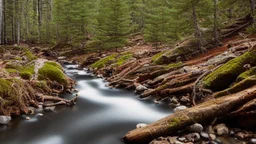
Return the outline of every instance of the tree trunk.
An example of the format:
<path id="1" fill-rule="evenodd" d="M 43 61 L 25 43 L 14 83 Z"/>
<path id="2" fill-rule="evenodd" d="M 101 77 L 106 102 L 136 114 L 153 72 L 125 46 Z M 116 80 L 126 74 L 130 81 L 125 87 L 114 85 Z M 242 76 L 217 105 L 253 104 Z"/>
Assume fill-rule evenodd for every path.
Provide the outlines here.
<path id="1" fill-rule="evenodd" d="M 219 38 L 218 25 L 218 21 L 217 23 L 218 17 L 218 0 L 214 0 L 214 37 L 216 45 L 218 45 L 220 42 Z"/>
<path id="2" fill-rule="evenodd" d="M 195 123 L 200 123 L 224 116 L 238 109 L 242 106 L 255 98 L 256 98 L 256 85 L 244 91 L 216 99 L 211 100 L 191 108 L 183 110 L 184 111 L 179 111 L 156 122 L 151 124 L 146 127 L 133 130 L 127 133 L 123 139 L 126 143 L 140 143 L 140 144 L 149 142 L 153 139 L 162 136 L 166 136 L 176 132 L 185 128 Z"/>
<path id="3" fill-rule="evenodd" d="M 195 33 L 195 38 L 197 39 L 198 45 L 202 52 L 203 50 L 204 52 L 202 41 L 202 33 L 201 33 L 197 19 L 196 8 L 196 4 L 194 4 L 192 9 L 192 13 L 194 25 Z"/>

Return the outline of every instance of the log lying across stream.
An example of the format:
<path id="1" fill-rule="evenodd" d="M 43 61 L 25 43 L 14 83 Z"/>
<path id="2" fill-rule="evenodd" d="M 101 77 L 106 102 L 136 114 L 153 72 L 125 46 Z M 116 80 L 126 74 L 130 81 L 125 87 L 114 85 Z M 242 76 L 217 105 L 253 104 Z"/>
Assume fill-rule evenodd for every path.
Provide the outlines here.
<path id="1" fill-rule="evenodd" d="M 238 93 L 222 97 L 208 101 L 194 107 L 177 112 L 158 121 L 149 125 L 146 127 L 133 130 L 129 132 L 125 135 L 123 139 L 126 143 L 130 143 L 134 144 L 137 143 L 141 144 L 150 142 L 152 140 L 161 136 L 166 136 L 181 130 L 195 123 L 199 123 L 207 121 L 211 121 L 215 119 L 215 118 L 219 118 L 239 109 L 245 104 L 251 101 L 256 98 L 256 86 L 253 87 Z"/>

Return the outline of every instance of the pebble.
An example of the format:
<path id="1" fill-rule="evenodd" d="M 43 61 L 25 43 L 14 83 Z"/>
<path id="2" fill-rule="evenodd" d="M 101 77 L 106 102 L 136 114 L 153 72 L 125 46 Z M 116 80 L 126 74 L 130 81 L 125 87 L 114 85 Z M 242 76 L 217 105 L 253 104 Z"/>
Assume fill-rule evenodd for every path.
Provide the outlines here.
<path id="1" fill-rule="evenodd" d="M 203 131 L 203 126 L 201 124 L 197 123 L 194 124 L 189 127 L 189 129 L 191 132 L 195 132 L 199 133 Z"/>
<path id="2" fill-rule="evenodd" d="M 182 142 L 185 142 L 186 140 L 186 138 L 184 137 L 179 137 L 178 140 Z"/>
<path id="3" fill-rule="evenodd" d="M 209 134 L 205 132 L 201 132 L 200 134 L 202 137 L 203 138 L 209 140 L 214 140 L 212 141 L 216 140 L 216 136 L 213 134 Z"/>
<path id="4" fill-rule="evenodd" d="M 42 117 L 44 115 L 42 113 L 38 113 L 38 115 L 37 113 L 35 117 Z"/>
<path id="5" fill-rule="evenodd" d="M 181 105 L 179 104 L 170 103 L 169 106 L 173 108 L 175 108 Z"/>
<path id="6" fill-rule="evenodd" d="M 252 138 L 249 140 L 249 144 L 256 144 L 256 138 Z"/>
<path id="7" fill-rule="evenodd" d="M 214 129 L 217 133 L 217 134 L 221 136 L 226 135 L 230 134 L 229 133 L 229 130 L 226 126 L 225 124 L 219 124 L 215 126 Z"/>
<path id="8" fill-rule="evenodd" d="M 201 138 L 208 139 L 210 138 L 209 134 L 205 132 L 201 132 L 200 135 L 203 137 Z"/>
<path id="9" fill-rule="evenodd" d="M 175 97 L 174 96 L 171 100 L 171 103 L 178 104 L 179 104 L 178 99 Z"/>
<path id="10" fill-rule="evenodd" d="M 180 100 L 180 102 L 185 103 L 191 102 L 190 101 L 190 99 L 185 96 L 183 96 Z"/>
<path id="11" fill-rule="evenodd" d="M 144 123 L 140 123 L 136 125 L 136 128 L 142 128 L 147 126 L 148 125 Z"/>
<path id="12" fill-rule="evenodd" d="M 175 141 L 175 144 L 184 144 L 184 143 L 179 141 Z"/>
<path id="13" fill-rule="evenodd" d="M 196 142 L 200 140 L 201 138 L 200 134 L 198 133 L 191 133 L 190 135 L 189 133 L 190 139 L 191 137 L 192 142 Z"/>
<path id="14" fill-rule="evenodd" d="M 24 119 L 29 120 L 30 120 L 30 117 L 27 117 Z"/>
<path id="15" fill-rule="evenodd" d="M 176 112 L 181 111 L 185 109 L 187 109 L 187 107 L 185 106 L 179 106 L 177 107 L 172 111 Z"/>
<path id="16" fill-rule="evenodd" d="M 53 112 L 55 110 L 55 106 L 53 107 L 45 107 L 44 110 L 46 112 Z"/>
<path id="17" fill-rule="evenodd" d="M 10 120 L 11 122 L 11 117 L 9 116 L 0 116 L 0 124 L 5 124 L 3 125 L 9 124 Z"/>

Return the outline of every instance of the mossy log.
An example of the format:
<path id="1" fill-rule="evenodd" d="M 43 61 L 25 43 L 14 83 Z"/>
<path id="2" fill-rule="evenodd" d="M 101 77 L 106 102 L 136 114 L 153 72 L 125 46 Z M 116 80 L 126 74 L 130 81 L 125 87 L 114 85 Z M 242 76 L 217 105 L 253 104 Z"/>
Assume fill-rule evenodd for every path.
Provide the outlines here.
<path id="1" fill-rule="evenodd" d="M 184 94 L 191 93 L 193 89 L 194 83 L 191 83 L 180 87 L 167 89 L 161 91 L 159 95 L 162 99 L 163 98 L 167 97 L 171 95 L 179 95 Z"/>
<path id="2" fill-rule="evenodd" d="M 228 62 L 216 70 L 214 71 L 204 78 L 203 83 L 204 87 L 205 87 L 214 91 L 217 91 L 225 89 L 231 85 L 241 73 L 242 73 L 247 70 L 244 67 L 245 64 L 249 64 L 254 65 L 256 64 L 256 47 L 254 47 L 253 50 L 249 51 L 242 55 Z"/>
<path id="3" fill-rule="evenodd" d="M 151 89 L 144 92 L 141 96 L 141 98 L 143 98 L 147 97 L 151 95 L 158 95 L 165 89 L 175 88 L 184 86 L 185 85 L 189 84 L 195 81 L 198 77 L 199 76 L 195 76 L 191 73 L 187 74 L 183 74 L 173 75 L 171 79 L 169 76 L 170 80 L 171 81 L 168 81 L 169 79 L 165 81 L 165 83 L 161 82 L 163 83 L 158 84 L 158 85 L 155 89 Z"/>
<path id="4" fill-rule="evenodd" d="M 239 107 L 256 98 L 256 85 L 244 91 L 231 95 L 208 101 L 191 108 L 179 111 L 149 125 L 143 128 L 136 129 L 129 132 L 125 135 L 123 139 L 126 143 L 139 144 L 147 143 L 156 138 L 163 136 L 171 135 L 171 134 L 183 129 L 195 123 L 201 123 L 207 121 L 212 121 L 213 119 L 221 117 L 235 110 L 239 109 Z"/>
<path id="5" fill-rule="evenodd" d="M 235 84 L 231 87 L 225 90 L 218 92 L 213 95 L 215 97 L 219 97 L 224 96 L 226 95 L 235 93 L 241 91 L 250 87 L 256 85 L 256 75 L 249 77 Z"/>

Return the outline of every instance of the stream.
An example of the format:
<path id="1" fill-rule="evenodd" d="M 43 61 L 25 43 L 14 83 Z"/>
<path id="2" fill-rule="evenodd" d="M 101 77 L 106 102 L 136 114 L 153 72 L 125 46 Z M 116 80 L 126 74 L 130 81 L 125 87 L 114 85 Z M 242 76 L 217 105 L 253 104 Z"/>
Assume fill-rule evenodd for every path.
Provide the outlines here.
<path id="1" fill-rule="evenodd" d="M 44 113 L 42 117 L 36 115 L 29 115 L 30 120 L 25 120 L 25 114 L 19 118 L 15 119 L 10 126 L 0 126 L 0 143 L 3 144 L 122 144 L 121 138 L 129 131 L 135 128 L 138 123 L 151 123 L 172 113 L 172 111 L 165 102 L 159 104 L 155 104 L 152 99 L 148 99 L 141 101 L 138 96 L 131 91 L 116 89 L 110 89 L 105 87 L 106 83 L 103 79 L 99 79 L 92 76 L 92 74 L 76 69 L 77 65 L 65 65 L 64 68 L 68 76 L 77 81 L 77 86 L 79 98 L 75 106 L 68 108 L 64 107 L 56 108 L 54 112 L 43 112 L 42 109 L 37 109 L 36 112 Z M 62 97 L 69 99 L 75 96 L 75 94 L 67 94 Z"/>

